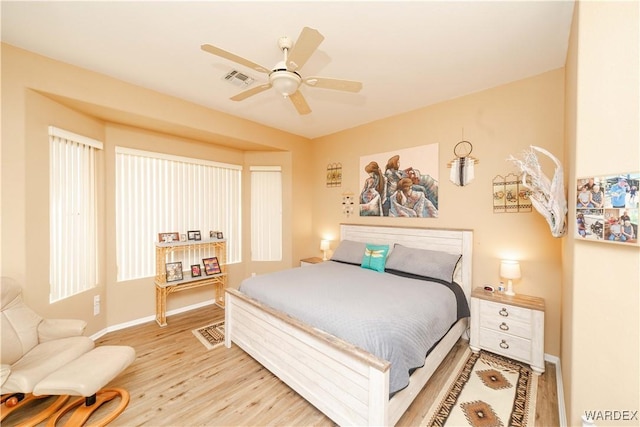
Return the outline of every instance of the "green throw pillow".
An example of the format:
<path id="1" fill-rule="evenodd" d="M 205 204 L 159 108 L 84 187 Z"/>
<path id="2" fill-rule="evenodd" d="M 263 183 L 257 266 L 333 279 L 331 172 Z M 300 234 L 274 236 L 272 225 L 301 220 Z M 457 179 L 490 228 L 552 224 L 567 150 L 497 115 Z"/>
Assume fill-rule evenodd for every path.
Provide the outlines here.
<path id="1" fill-rule="evenodd" d="M 389 250 L 389 245 L 379 245 L 367 244 L 365 249 L 365 253 L 362 260 L 361 267 L 364 268 L 374 270 L 380 272 L 384 272 L 385 268 L 385 263 Z"/>

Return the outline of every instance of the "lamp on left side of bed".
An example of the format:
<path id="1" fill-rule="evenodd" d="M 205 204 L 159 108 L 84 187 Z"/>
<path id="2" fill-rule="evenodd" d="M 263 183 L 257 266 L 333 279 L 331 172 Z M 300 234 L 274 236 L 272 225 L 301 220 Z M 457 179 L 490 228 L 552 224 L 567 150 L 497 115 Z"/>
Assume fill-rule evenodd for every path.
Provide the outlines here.
<path id="1" fill-rule="evenodd" d="M 327 259 L 327 252 L 330 248 L 330 240 L 326 240 L 322 239 L 321 242 L 320 248 L 323 252 L 323 261 L 326 261 Z"/>

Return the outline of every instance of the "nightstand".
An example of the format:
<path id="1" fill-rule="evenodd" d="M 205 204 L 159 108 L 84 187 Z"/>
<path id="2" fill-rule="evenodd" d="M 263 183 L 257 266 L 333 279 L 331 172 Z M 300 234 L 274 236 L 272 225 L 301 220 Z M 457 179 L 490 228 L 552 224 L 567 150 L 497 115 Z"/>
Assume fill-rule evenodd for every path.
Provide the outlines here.
<path id="1" fill-rule="evenodd" d="M 300 265 L 301 267 L 308 266 L 315 264 L 322 263 L 323 261 L 323 259 L 319 257 L 312 257 L 310 258 L 303 259 L 300 261 Z"/>
<path id="2" fill-rule="evenodd" d="M 514 296 L 508 296 L 501 292 L 489 292 L 477 286 L 471 294 L 471 316 L 470 347 L 472 351 L 477 352 L 482 349 L 530 364 L 533 371 L 537 374 L 543 373 L 545 369 L 544 360 L 544 319 L 545 303 L 542 298 L 518 294 Z"/>

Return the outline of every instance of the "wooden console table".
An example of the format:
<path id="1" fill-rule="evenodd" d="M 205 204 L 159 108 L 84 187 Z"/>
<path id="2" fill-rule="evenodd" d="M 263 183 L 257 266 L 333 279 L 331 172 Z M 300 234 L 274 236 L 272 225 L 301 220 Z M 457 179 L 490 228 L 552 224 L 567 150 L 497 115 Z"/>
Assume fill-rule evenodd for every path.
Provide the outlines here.
<path id="1" fill-rule="evenodd" d="M 224 309 L 224 295 L 227 284 L 226 257 L 226 241 L 221 239 L 206 239 L 208 240 L 164 243 L 156 243 L 156 274 L 155 278 L 156 298 L 156 322 L 161 326 L 166 326 L 166 299 L 169 294 L 209 285 L 215 285 L 215 304 Z M 216 274 L 206 275 L 201 265 L 202 276 L 196 277 L 191 277 L 190 265 L 182 265 L 183 273 L 183 279 L 175 281 L 167 282 L 166 271 L 167 256 L 173 253 L 180 252 L 186 252 L 199 249 L 210 250 L 218 260 L 221 272 Z"/>

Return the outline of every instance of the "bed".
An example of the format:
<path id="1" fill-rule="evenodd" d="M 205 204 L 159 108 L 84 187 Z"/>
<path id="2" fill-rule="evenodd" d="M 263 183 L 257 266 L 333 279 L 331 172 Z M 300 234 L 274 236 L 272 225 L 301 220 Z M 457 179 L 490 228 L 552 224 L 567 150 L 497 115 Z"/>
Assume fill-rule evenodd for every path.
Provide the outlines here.
<path id="1" fill-rule="evenodd" d="M 413 370 L 405 385 L 395 372 L 399 362 L 392 363 L 386 358 L 375 355 L 379 350 L 366 351 L 356 337 L 357 345 L 324 330 L 314 326 L 313 320 L 303 321 L 304 313 L 286 314 L 284 310 L 276 309 L 278 301 L 260 301 L 236 289 L 227 289 L 225 317 L 226 325 L 225 343 L 228 348 L 235 343 L 335 422 L 341 425 L 395 425 L 452 347 L 467 328 L 468 318 L 452 319 L 453 326 L 447 325 L 442 338 L 438 337 L 429 350 L 422 367 Z M 334 256 L 349 244 L 365 243 L 390 246 L 391 251 L 387 262 L 391 263 L 396 249 L 395 261 L 399 259 L 402 250 L 436 251 L 444 257 L 459 257 L 452 272 L 454 281 L 460 285 L 462 298 L 468 303 L 471 291 L 472 231 L 460 230 L 355 225 L 342 225 L 341 227 L 341 243 Z M 299 274 L 303 269 L 318 277 L 323 274 L 346 275 L 346 269 L 365 270 L 333 261 L 317 267 L 303 267 L 272 275 L 286 283 L 290 274 Z M 332 307 L 337 302 L 320 304 L 322 291 L 316 290 L 310 300 L 322 307 Z M 326 293 L 329 298 L 334 297 L 335 286 L 326 285 Z M 410 277 L 405 279 L 408 283 L 418 279 Z M 381 277 L 389 273 L 372 273 Z M 295 283 L 302 289 L 307 284 Z M 243 283 L 246 292 L 253 292 Z M 288 292 L 295 292 L 294 288 L 288 288 Z M 325 283 L 334 283 L 332 278 Z M 340 318 L 336 323 L 345 323 Z"/>

